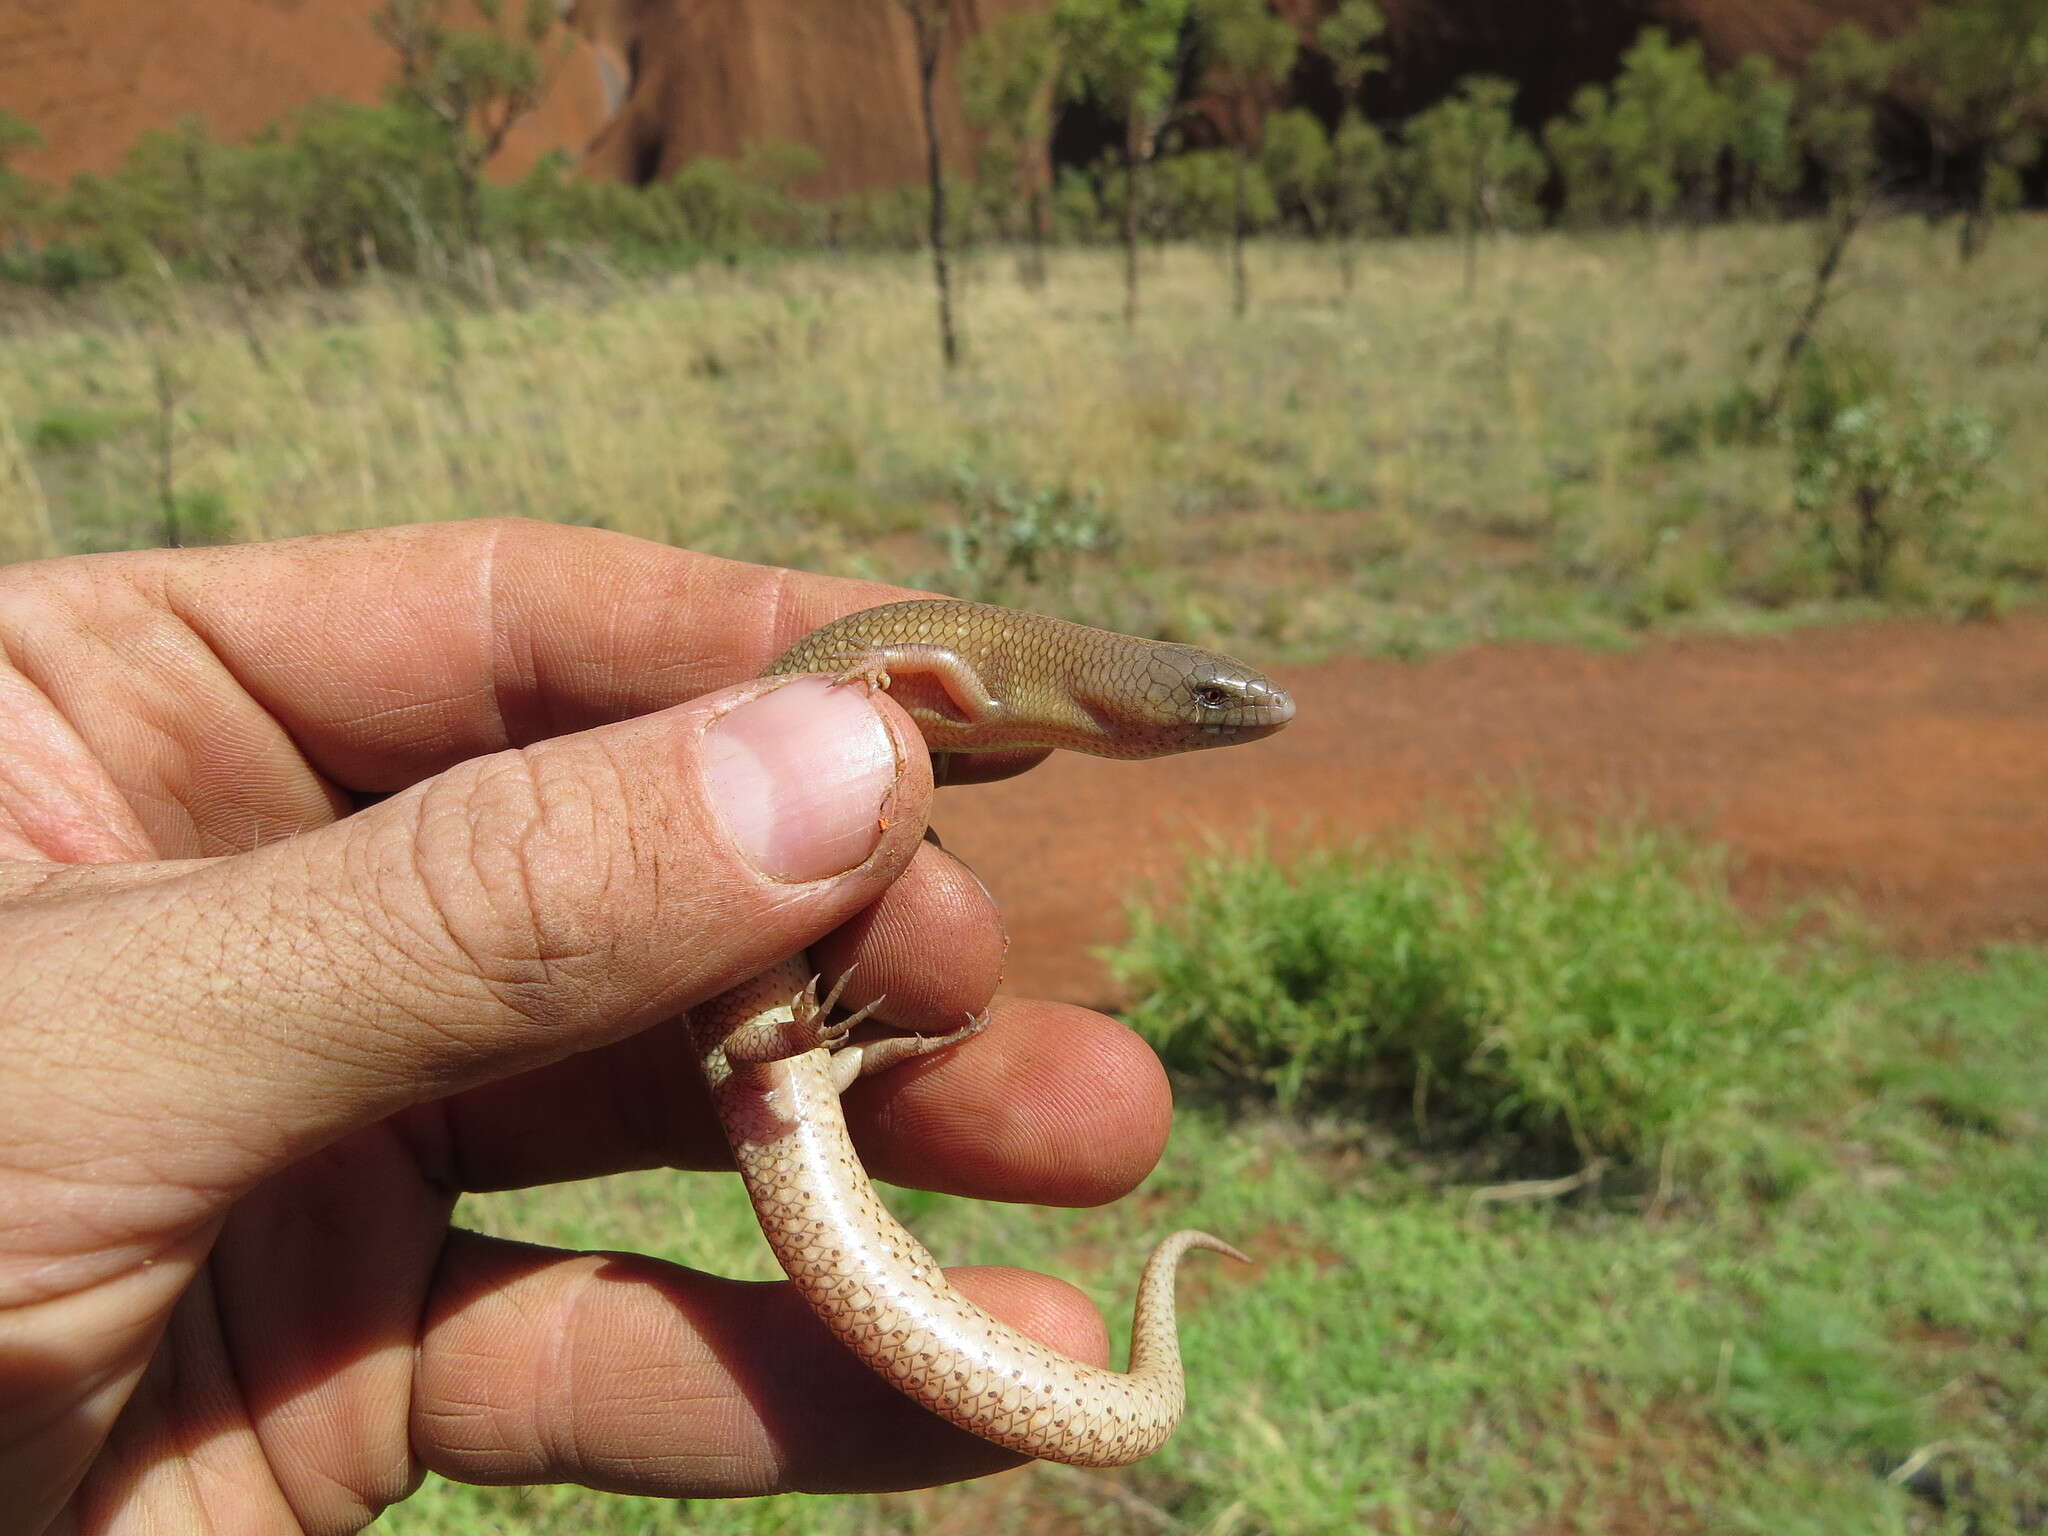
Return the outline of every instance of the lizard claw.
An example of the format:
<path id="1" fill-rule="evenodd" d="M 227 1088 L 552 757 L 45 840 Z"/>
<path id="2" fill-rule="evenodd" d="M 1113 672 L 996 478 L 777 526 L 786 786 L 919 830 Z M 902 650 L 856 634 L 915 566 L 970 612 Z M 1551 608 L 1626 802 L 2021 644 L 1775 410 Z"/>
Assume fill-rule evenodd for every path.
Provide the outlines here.
<path id="1" fill-rule="evenodd" d="M 795 1024 L 812 1035 L 818 1045 L 835 1050 L 845 1045 L 853 1029 L 870 1017 L 886 999 L 880 996 L 842 1019 L 834 1020 L 830 1017 L 854 971 L 859 968 L 855 964 L 841 974 L 822 1000 L 817 995 L 821 977 L 815 974 L 801 991 L 792 997 L 790 1007 Z"/>
<path id="2" fill-rule="evenodd" d="M 839 674 L 834 680 L 834 687 L 857 683 L 871 695 L 878 690 L 887 692 L 891 684 L 891 676 L 886 668 L 871 660 Z"/>

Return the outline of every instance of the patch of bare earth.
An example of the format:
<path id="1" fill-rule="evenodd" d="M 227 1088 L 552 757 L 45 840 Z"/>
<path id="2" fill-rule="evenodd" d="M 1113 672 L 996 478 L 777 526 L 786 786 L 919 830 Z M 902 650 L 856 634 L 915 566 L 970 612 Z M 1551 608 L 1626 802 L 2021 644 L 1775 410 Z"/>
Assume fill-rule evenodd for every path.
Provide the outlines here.
<path id="1" fill-rule="evenodd" d="M 1351 659 L 1280 671 L 1300 706 L 1296 724 L 1266 743 L 1151 763 L 1107 763 L 1062 754 L 1017 781 L 947 792 L 935 820 L 947 845 L 974 866 L 1002 903 L 1013 935 L 1008 985 L 1020 992 L 1097 1004 L 1114 991 L 1092 948 L 1119 934 L 1123 899 L 1149 883 L 1169 881 L 1188 847 L 1212 836 L 1241 841 L 1263 824 L 1282 846 L 1472 819 L 1501 797 L 1523 794 L 1582 815 L 1634 813 L 1727 845 L 1735 855 L 1737 894 L 1753 902 L 1822 896 L 1848 898 L 1911 953 L 1952 953 L 1985 941 L 2048 939 L 2048 614 L 1962 627 L 1900 619 L 1767 637 L 1664 640 L 1621 655 L 1535 645 L 1480 646 L 1419 664 Z"/>

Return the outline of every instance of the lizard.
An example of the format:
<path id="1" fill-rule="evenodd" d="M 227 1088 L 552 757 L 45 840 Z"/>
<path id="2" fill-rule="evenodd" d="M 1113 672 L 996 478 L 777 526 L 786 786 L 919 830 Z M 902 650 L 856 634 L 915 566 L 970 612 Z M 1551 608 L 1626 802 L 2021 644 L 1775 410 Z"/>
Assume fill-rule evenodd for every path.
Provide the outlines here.
<path id="1" fill-rule="evenodd" d="M 1179 1257 L 1197 1247 L 1249 1262 L 1232 1245 L 1201 1231 L 1178 1231 L 1158 1244 L 1139 1279 L 1129 1372 L 1085 1366 L 1004 1325 L 952 1289 L 931 1254 L 882 1206 L 851 1143 L 838 1097 L 857 1078 L 966 1041 L 988 1025 L 988 1011 L 949 1034 L 854 1041 L 851 1033 L 883 1000 L 834 1020 L 845 975 L 822 998 L 800 955 L 690 1012 L 690 1041 L 763 1232 L 786 1274 L 828 1329 L 881 1377 L 951 1423 L 1023 1455 L 1081 1466 L 1127 1465 L 1158 1449 L 1179 1421 L 1185 1400 L 1172 1290 Z M 954 599 L 916 599 L 855 612 L 811 632 L 770 665 L 764 677 L 824 673 L 839 683 L 886 689 L 912 716 L 933 756 L 936 781 L 951 753 L 1063 748 L 1111 758 L 1145 758 L 1257 739 L 1285 726 L 1295 707 L 1284 689 L 1242 662 L 1188 645 L 1141 639 L 1058 619 Z"/>

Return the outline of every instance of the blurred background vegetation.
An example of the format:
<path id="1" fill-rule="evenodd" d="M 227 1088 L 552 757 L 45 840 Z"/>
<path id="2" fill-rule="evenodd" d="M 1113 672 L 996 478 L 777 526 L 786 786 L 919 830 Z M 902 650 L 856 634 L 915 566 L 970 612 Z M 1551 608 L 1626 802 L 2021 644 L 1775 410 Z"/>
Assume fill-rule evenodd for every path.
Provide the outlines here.
<path id="1" fill-rule="evenodd" d="M 1793 78 L 1756 55 L 1714 74 L 1698 45 L 1645 29 L 1609 83 L 1584 86 L 1556 121 L 1524 126 L 1506 81 L 1476 77 L 1402 122 L 1368 122 L 1354 102 L 1383 60 L 1380 13 L 1346 0 L 1313 39 L 1350 104 L 1335 117 L 1261 110 L 1301 42 L 1260 0 L 1065 0 L 969 40 L 958 68 L 980 170 L 825 202 L 797 195 L 822 161 L 811 146 L 758 144 L 644 187 L 575 176 L 559 158 L 504 186 L 482 170 L 545 79 L 545 4 L 457 26 L 443 0 L 389 0 L 376 20 L 400 67 L 384 106 L 316 102 L 250 144 L 220 143 L 195 121 L 142 139 L 118 170 L 49 189 L 0 171 L 0 556 L 186 543 L 505 511 L 591 522 L 735 553 L 1027 602 L 1122 628 L 1306 654 L 1337 649 L 1415 653 L 1487 635 L 1612 640 L 1649 627 L 1754 627 L 1892 607 L 1983 617 L 2035 598 L 2047 573 L 2048 393 L 2041 388 L 2048 232 L 2020 207 L 2048 118 L 2048 14 L 2033 0 L 1956 0 L 1886 41 L 1844 25 Z M 1101 162 L 1041 175 L 1058 105 L 1082 102 L 1124 125 Z M 1923 116 L 1933 157 L 1909 175 L 1885 149 L 1902 92 Z M 941 280 L 941 349 L 916 345 L 919 264 Z M 0 119 L 0 158 L 33 132 Z"/>

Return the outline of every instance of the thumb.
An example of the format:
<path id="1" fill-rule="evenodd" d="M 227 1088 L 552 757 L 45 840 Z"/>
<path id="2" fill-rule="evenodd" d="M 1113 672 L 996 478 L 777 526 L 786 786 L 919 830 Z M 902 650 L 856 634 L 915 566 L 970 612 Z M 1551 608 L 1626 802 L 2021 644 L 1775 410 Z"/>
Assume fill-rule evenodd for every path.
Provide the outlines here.
<path id="1" fill-rule="evenodd" d="M 700 1002 L 799 951 L 876 898 L 916 850 L 931 789 L 930 770 L 913 725 L 887 697 L 806 678 L 751 683 L 654 715 L 470 761 L 318 832 L 144 882 L 80 868 L 0 918 L 0 947 L 26 958 L 0 985 L 0 1028 L 17 1037 L 0 1090 L 0 1124 L 37 1127 L 38 1161 L 233 1195 L 312 1149 L 407 1106 L 604 1044 Z"/>

